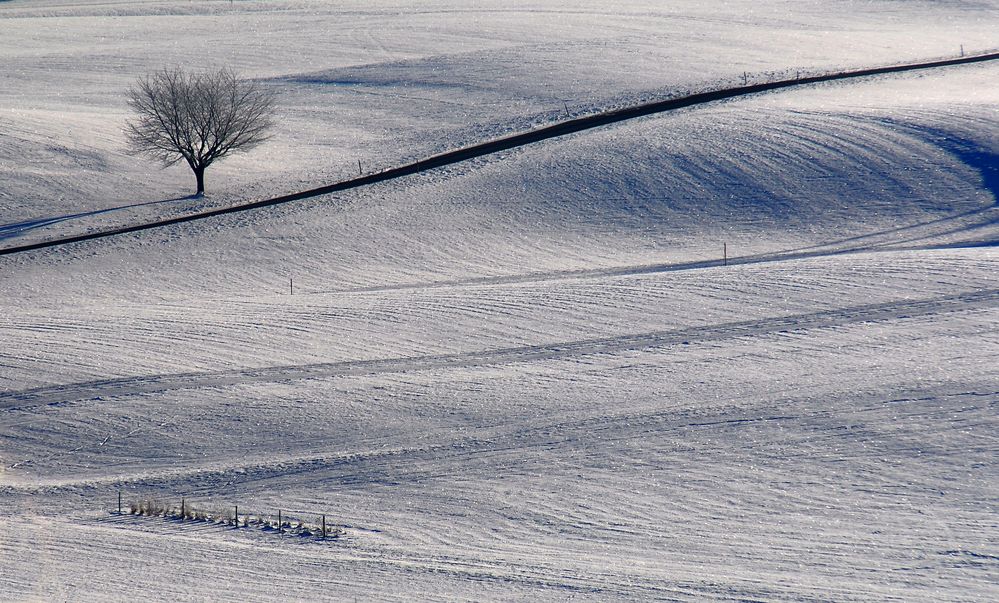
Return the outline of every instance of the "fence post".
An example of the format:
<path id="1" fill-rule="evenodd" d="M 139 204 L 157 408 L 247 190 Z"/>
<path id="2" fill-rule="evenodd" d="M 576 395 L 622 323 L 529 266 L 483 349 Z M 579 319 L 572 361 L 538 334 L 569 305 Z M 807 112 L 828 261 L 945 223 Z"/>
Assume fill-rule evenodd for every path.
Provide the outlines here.
<path id="1" fill-rule="evenodd" d="M 235 527 L 239 528 L 238 513 L 238 505 L 234 505 L 234 521 Z"/>
<path id="2" fill-rule="evenodd" d="M 326 539 L 327 534 L 326 523 L 326 516 L 322 514 L 322 539 Z"/>
<path id="3" fill-rule="evenodd" d="M 362 167 L 361 166 L 361 162 L 359 158 L 358 160 L 358 165 L 359 175 L 363 175 Z"/>
<path id="4" fill-rule="evenodd" d="M 182 496 L 181 513 L 181 520 L 187 519 L 186 518 L 186 498 Z"/>
<path id="5" fill-rule="evenodd" d="M 723 265 L 727 267 L 727 243 L 723 243 Z"/>
<path id="6" fill-rule="evenodd" d="M 279 534 L 283 534 L 283 527 L 281 511 L 279 508 L 278 515 L 278 520 Z"/>

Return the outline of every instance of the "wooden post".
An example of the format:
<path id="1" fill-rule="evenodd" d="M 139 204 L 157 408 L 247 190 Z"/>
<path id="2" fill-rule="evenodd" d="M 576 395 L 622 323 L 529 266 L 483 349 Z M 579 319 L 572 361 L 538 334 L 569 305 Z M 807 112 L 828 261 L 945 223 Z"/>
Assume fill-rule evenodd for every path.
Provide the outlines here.
<path id="1" fill-rule="evenodd" d="M 748 73 L 744 71 L 744 86 L 747 85 L 748 85 Z"/>
<path id="2" fill-rule="evenodd" d="M 567 102 L 565 101 L 563 101 L 564 105 L 564 107 L 567 118 L 570 118 L 570 114 L 567 106 Z"/>
<path id="3" fill-rule="evenodd" d="M 964 52 L 963 43 L 960 48 L 960 56 L 962 57 L 964 56 Z"/>
<path id="4" fill-rule="evenodd" d="M 326 523 L 326 519 L 325 515 L 322 515 L 322 538 L 325 539 L 327 534 Z"/>
<path id="5" fill-rule="evenodd" d="M 727 243 L 723 243 L 723 265 L 727 266 Z"/>
<path id="6" fill-rule="evenodd" d="M 358 160 L 358 165 L 359 175 L 363 175 L 362 167 L 361 166 L 361 162 L 359 158 Z"/>
<path id="7" fill-rule="evenodd" d="M 279 508 L 278 514 L 279 534 L 284 532 L 283 531 L 283 527 L 281 511 Z"/>
<path id="8" fill-rule="evenodd" d="M 293 295 L 294 290 L 293 289 L 293 277 L 289 277 L 289 285 L 290 295 Z"/>
<path id="9" fill-rule="evenodd" d="M 235 527 L 239 528 L 238 513 L 238 505 L 234 505 L 234 521 Z"/>
<path id="10" fill-rule="evenodd" d="M 118 515 L 122 515 L 122 508 L 121 510 L 122 504 L 121 505 L 122 501 L 121 491 L 122 490 L 118 489 L 117 503 L 118 509 L 117 511 Z"/>
<path id="11" fill-rule="evenodd" d="M 181 514 L 181 518 L 182 520 L 186 519 L 186 498 L 182 497 Z"/>

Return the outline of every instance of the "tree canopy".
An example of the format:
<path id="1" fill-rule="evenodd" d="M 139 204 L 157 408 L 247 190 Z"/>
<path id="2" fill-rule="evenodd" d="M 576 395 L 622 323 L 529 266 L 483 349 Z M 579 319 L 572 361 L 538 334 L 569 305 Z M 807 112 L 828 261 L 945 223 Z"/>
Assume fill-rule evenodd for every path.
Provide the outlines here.
<path id="1" fill-rule="evenodd" d="M 131 150 L 150 156 L 167 167 L 185 161 L 196 175 L 198 196 L 204 193 L 204 172 L 213 163 L 235 152 L 246 151 L 267 140 L 269 131 L 274 124 L 275 94 L 252 80 L 240 79 L 228 68 L 189 73 L 178 67 L 161 70 L 140 79 L 128 92 L 128 103 L 138 116 L 127 124 L 126 133 Z"/>

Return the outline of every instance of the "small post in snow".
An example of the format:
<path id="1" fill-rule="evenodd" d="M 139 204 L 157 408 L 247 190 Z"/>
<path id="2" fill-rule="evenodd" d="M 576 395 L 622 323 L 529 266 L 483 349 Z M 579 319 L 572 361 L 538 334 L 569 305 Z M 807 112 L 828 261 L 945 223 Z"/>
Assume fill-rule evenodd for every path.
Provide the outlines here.
<path id="1" fill-rule="evenodd" d="M 360 159 L 357 160 L 358 165 L 359 175 L 363 175 L 363 173 Z"/>
<path id="2" fill-rule="evenodd" d="M 293 287 L 293 277 L 289 277 L 289 287 L 290 295 L 293 295 L 294 292 Z"/>
<path id="3" fill-rule="evenodd" d="M 727 243 L 723 243 L 723 265 L 727 267 Z"/>
<path id="4" fill-rule="evenodd" d="M 748 85 L 748 73 L 744 71 L 744 76 L 743 78 L 744 82 L 744 86 L 747 85 Z"/>
<path id="5" fill-rule="evenodd" d="M 121 490 L 119 487 L 118 491 L 117 500 L 117 514 L 120 515 L 122 514 L 122 501 Z"/>
<path id="6" fill-rule="evenodd" d="M 567 106 L 567 102 L 565 101 L 563 101 L 565 111 L 567 118 L 570 118 L 570 114 Z"/>
<path id="7" fill-rule="evenodd" d="M 961 44 L 960 49 L 960 56 L 963 57 L 964 57 L 965 53 L 964 52 L 963 44 Z"/>
<path id="8" fill-rule="evenodd" d="M 238 513 L 238 505 L 234 505 L 234 521 L 235 527 L 239 528 Z"/>
<path id="9" fill-rule="evenodd" d="M 186 518 L 186 498 L 182 496 L 181 513 L 181 520 L 187 519 Z"/>
<path id="10" fill-rule="evenodd" d="M 278 520 L 279 534 L 283 534 L 283 525 L 281 511 L 279 508 L 278 515 Z"/>
<path id="11" fill-rule="evenodd" d="M 323 515 L 322 516 L 322 539 L 326 539 L 327 534 L 326 523 L 326 518 L 325 514 Z"/>

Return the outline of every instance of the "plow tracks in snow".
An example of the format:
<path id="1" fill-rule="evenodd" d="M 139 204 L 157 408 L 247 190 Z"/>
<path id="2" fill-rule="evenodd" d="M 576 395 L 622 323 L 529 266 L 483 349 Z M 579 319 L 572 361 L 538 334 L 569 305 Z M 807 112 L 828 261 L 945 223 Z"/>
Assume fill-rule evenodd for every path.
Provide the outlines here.
<path id="1" fill-rule="evenodd" d="M 779 332 L 836 327 L 866 322 L 874 322 L 980 309 L 995 309 L 999 300 L 999 289 L 985 289 L 926 299 L 895 301 L 759 319 L 600 338 L 478 351 L 468 353 L 255 368 L 216 372 L 166 374 L 91 381 L 9 392 L 0 395 L 0 409 L 10 410 L 96 399 L 154 393 L 180 389 L 219 387 L 256 382 L 276 382 L 375 374 L 477 367 L 550 360 L 597 354 L 610 354 L 651 348 L 745 337 L 756 337 Z"/>

